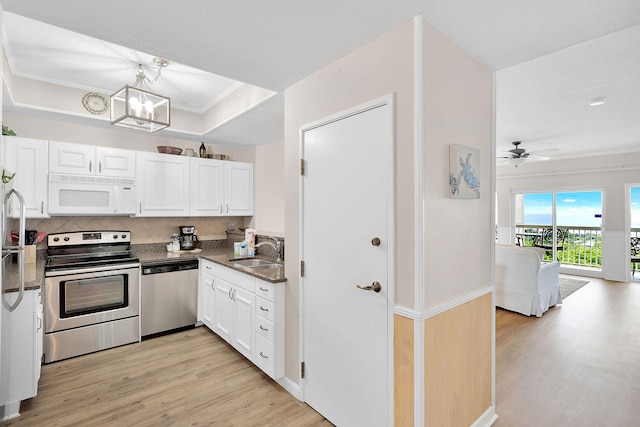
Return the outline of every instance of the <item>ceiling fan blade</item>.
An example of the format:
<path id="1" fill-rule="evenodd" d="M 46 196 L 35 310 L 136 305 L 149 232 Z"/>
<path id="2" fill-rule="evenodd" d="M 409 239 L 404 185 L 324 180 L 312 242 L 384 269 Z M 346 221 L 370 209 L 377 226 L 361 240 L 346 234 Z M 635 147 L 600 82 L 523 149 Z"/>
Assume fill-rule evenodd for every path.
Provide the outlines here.
<path id="1" fill-rule="evenodd" d="M 560 151 L 558 148 L 552 148 L 551 149 L 547 149 L 532 151 L 528 153 L 531 155 L 536 155 L 550 153 Z"/>
<path id="2" fill-rule="evenodd" d="M 550 157 L 546 156 L 542 156 L 530 154 L 526 159 L 527 161 L 528 162 L 545 161 L 550 159 Z"/>

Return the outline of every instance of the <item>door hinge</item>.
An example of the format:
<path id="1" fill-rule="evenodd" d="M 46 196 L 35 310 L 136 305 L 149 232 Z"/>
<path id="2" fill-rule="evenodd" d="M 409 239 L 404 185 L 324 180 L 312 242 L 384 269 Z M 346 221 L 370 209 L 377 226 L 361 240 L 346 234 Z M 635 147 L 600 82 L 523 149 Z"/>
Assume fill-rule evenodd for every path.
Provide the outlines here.
<path id="1" fill-rule="evenodd" d="M 304 261 L 300 261 L 300 276 L 302 277 L 304 276 L 305 268 Z"/>
<path id="2" fill-rule="evenodd" d="M 304 159 L 300 159 L 300 175 L 303 176 L 304 176 L 305 172 L 305 164 Z"/>
<path id="3" fill-rule="evenodd" d="M 301 362 L 301 378 L 304 378 L 305 376 L 305 362 Z"/>

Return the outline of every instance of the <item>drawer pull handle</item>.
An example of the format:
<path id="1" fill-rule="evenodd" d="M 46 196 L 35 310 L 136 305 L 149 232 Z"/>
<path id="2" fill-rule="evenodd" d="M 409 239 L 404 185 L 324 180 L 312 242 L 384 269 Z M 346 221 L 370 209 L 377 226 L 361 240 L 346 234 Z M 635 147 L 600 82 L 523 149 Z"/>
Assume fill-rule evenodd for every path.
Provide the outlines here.
<path id="1" fill-rule="evenodd" d="M 260 309 L 263 311 L 267 312 L 269 311 L 268 309 L 263 307 L 264 306 L 260 306 Z"/>
<path id="2" fill-rule="evenodd" d="M 259 287 L 260 290 L 264 292 L 266 292 L 270 290 L 267 288 Z"/>
<path id="3" fill-rule="evenodd" d="M 259 352 L 260 356 L 266 359 L 268 359 L 268 356 L 264 355 L 261 351 L 260 354 Z"/>
<path id="4" fill-rule="evenodd" d="M 261 330 L 266 331 L 270 330 L 267 328 L 265 328 L 261 325 L 259 326 Z"/>

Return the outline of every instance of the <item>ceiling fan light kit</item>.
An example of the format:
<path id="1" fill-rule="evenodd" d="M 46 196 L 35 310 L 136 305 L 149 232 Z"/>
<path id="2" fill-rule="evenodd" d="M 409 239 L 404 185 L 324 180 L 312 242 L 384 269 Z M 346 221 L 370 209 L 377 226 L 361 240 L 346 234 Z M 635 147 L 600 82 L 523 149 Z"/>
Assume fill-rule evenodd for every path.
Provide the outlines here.
<path id="1" fill-rule="evenodd" d="M 158 67 L 158 72 L 153 80 L 147 77 L 139 63 L 134 86 L 126 85 L 111 96 L 110 101 L 110 114 L 111 124 L 119 126 L 151 132 L 155 132 L 170 126 L 170 98 L 165 96 L 154 93 L 149 90 L 148 84 L 157 81 L 162 69 L 168 65 L 167 61 L 154 57 L 154 62 Z"/>
<path id="2" fill-rule="evenodd" d="M 598 106 L 602 105 L 606 102 L 607 98 L 605 97 L 596 97 L 598 98 L 593 98 L 588 101 L 588 105 L 593 107 L 594 106 Z"/>

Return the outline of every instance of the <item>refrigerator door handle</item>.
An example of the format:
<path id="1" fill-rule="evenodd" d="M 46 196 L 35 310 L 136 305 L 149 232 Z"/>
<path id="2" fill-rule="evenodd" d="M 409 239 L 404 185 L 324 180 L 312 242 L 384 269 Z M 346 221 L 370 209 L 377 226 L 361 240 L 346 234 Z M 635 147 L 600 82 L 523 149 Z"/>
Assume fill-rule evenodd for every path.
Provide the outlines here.
<path id="1" fill-rule="evenodd" d="M 19 261 L 19 293 L 15 302 L 11 306 L 3 300 L 3 304 L 7 307 L 9 311 L 13 311 L 20 305 L 24 295 L 25 245 L 26 211 L 25 203 L 21 194 L 16 190 L 12 188 L 5 194 L 2 206 L 2 242 L 3 240 L 2 255 L 3 259 L 10 254 L 17 253 Z M 8 201 L 13 194 L 18 199 L 20 210 L 19 227 L 19 240 L 17 246 L 5 246 L 4 243 L 7 239 L 7 209 Z"/>

